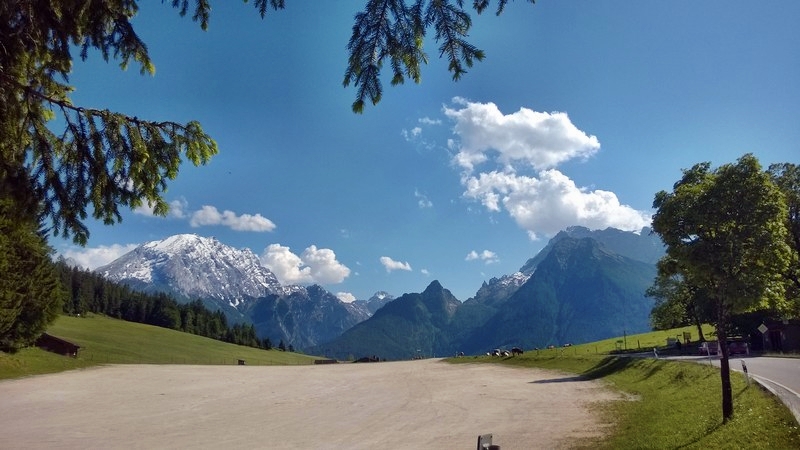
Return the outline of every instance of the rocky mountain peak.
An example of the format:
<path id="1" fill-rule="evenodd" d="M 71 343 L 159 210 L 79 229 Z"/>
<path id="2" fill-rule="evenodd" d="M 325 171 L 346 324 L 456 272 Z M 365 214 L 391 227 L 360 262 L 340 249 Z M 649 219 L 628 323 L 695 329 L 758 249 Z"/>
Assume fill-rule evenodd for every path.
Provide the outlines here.
<path id="1" fill-rule="evenodd" d="M 273 273 L 261 265 L 256 255 L 250 249 L 235 249 L 214 239 L 191 234 L 180 234 L 156 241 L 147 242 L 109 264 L 95 270 L 108 279 L 152 291 L 168 292 L 180 298 L 195 299 L 210 299 L 236 307 L 250 298 L 262 297 L 271 293 L 282 292 L 282 287 Z"/>
<path id="2" fill-rule="evenodd" d="M 438 280 L 433 280 L 424 291 L 422 294 L 425 295 L 435 295 L 439 293 L 444 289 L 443 287 Z"/>

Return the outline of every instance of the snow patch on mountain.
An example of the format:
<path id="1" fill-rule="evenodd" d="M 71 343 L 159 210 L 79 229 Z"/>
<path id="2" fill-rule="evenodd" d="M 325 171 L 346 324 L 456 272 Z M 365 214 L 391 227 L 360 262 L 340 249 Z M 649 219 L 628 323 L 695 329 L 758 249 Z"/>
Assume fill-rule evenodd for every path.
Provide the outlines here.
<path id="1" fill-rule="evenodd" d="M 110 280 L 132 284 L 148 285 L 150 289 L 170 292 L 189 299 L 213 299 L 237 307 L 249 299 L 262 297 L 271 293 L 286 294 L 296 291 L 299 287 L 282 287 L 273 273 L 261 265 L 257 256 L 249 249 L 236 249 L 223 244 L 214 238 L 207 238 L 192 234 L 179 234 L 162 240 L 147 242 L 109 264 L 95 270 Z"/>

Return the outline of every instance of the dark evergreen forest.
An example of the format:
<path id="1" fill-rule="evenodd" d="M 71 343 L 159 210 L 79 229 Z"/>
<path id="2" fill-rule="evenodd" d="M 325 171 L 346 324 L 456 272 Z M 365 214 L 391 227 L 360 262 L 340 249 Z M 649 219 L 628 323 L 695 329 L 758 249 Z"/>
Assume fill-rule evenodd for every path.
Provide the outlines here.
<path id="1" fill-rule="evenodd" d="M 134 290 L 127 286 L 109 281 L 99 275 L 87 270 L 71 267 L 60 259 L 55 264 L 56 271 L 67 295 L 63 307 L 63 313 L 71 315 L 79 315 L 89 313 L 100 314 L 128 321 L 168 328 L 231 343 L 258 348 L 271 349 L 273 345 L 268 338 L 258 339 L 254 325 L 241 323 L 229 324 L 222 310 L 210 311 L 199 298 L 189 303 L 179 303 L 169 295 L 162 293 L 145 293 Z"/>

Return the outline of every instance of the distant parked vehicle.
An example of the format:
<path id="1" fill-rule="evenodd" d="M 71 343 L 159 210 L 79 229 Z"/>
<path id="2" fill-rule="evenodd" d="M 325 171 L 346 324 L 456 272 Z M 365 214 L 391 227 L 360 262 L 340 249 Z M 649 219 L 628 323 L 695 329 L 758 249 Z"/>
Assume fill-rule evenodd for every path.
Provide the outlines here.
<path id="1" fill-rule="evenodd" d="M 698 348 L 699 355 L 717 355 L 719 350 L 718 341 L 707 341 L 701 343 Z"/>
<path id="2" fill-rule="evenodd" d="M 728 355 L 745 355 L 749 354 L 748 343 L 741 341 L 728 341 Z M 718 341 L 705 341 L 707 342 L 702 342 L 698 348 L 698 354 L 703 356 L 710 355 L 715 355 L 719 354 L 719 346 Z"/>
<path id="3" fill-rule="evenodd" d="M 729 355 L 745 355 L 749 354 L 748 343 L 741 341 L 730 341 L 728 344 Z"/>

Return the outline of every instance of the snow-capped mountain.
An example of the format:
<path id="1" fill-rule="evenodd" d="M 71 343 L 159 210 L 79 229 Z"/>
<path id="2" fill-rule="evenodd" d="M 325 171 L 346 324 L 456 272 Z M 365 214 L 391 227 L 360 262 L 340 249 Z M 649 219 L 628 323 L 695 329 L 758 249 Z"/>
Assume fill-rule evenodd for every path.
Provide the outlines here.
<path id="1" fill-rule="evenodd" d="M 353 305 L 364 309 L 370 316 L 386 304 L 394 300 L 394 296 L 384 291 L 377 291 L 371 298 L 367 300 L 356 300 Z"/>
<path id="2" fill-rule="evenodd" d="M 484 281 L 474 297 L 467 300 L 466 302 L 477 302 L 486 304 L 490 306 L 496 306 L 496 302 L 501 302 L 508 298 L 526 282 L 529 278 L 531 274 L 525 274 L 521 272 L 516 272 L 510 275 L 504 275 L 499 278 L 491 278 L 488 283 Z"/>
<path id="3" fill-rule="evenodd" d="M 256 255 L 249 249 L 236 249 L 223 244 L 217 240 L 192 234 L 182 234 L 169 237 L 163 240 L 147 242 L 105 266 L 98 268 L 96 272 L 113 281 L 124 283 L 143 290 L 166 292 L 185 299 L 206 299 L 238 308 L 249 299 L 293 291 L 292 287 L 283 288 L 273 273 L 261 265 Z"/>
<path id="4" fill-rule="evenodd" d="M 293 285 L 282 286 L 270 270 L 262 266 L 256 255 L 250 249 L 235 249 L 216 240 L 191 234 L 181 234 L 143 244 L 109 264 L 94 271 L 107 278 L 146 292 L 166 292 L 180 301 L 191 301 L 199 299 L 212 310 L 221 309 L 230 320 L 254 323 L 259 338 L 268 337 L 276 344 L 281 341 L 299 349 L 335 338 L 349 328 L 365 319 L 394 297 L 384 292 L 379 292 L 368 301 L 345 303 L 318 285 L 306 287 Z"/>

